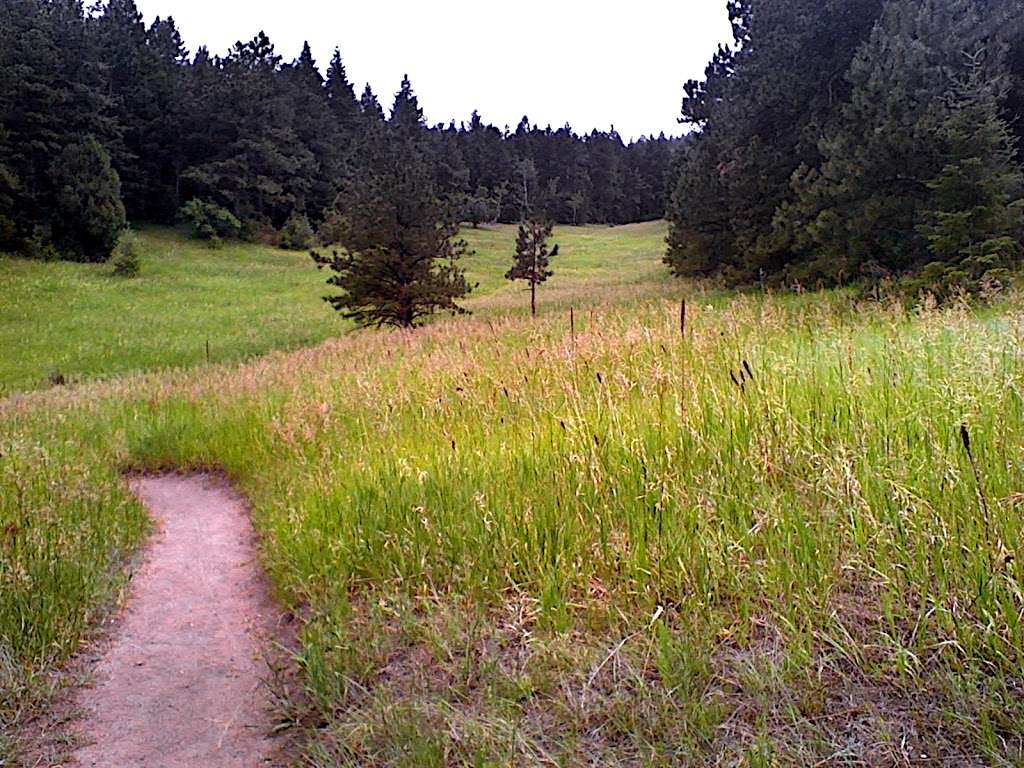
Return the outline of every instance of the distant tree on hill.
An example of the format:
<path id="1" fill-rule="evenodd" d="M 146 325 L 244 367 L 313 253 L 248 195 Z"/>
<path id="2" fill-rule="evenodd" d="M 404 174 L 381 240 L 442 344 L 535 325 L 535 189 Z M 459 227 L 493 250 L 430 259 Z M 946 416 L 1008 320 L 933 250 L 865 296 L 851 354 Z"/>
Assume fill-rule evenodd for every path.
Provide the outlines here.
<path id="1" fill-rule="evenodd" d="M 529 221 L 522 222 L 519 226 L 513 267 L 506 274 L 506 280 L 527 282 L 531 293 L 531 314 L 535 317 L 537 313 L 536 300 L 537 287 L 555 273 L 549 268 L 551 259 L 558 255 L 559 246 L 555 245 L 549 252 L 548 242 L 553 230 L 553 225 L 549 222 Z"/>
<path id="2" fill-rule="evenodd" d="M 220 245 L 224 239 L 237 239 L 241 237 L 243 228 L 242 224 L 229 210 L 210 202 L 197 199 L 192 199 L 181 208 L 178 214 L 178 219 L 190 226 L 193 237 L 210 242 L 215 247 Z"/>
<path id="3" fill-rule="evenodd" d="M 457 240 L 458 222 L 451 206 L 442 201 L 435 186 L 433 170 L 418 139 L 407 131 L 408 126 L 372 122 L 362 143 L 360 165 L 347 181 L 338 198 L 332 233 L 343 250 L 328 257 L 314 251 L 311 255 L 318 268 L 334 272 L 327 284 L 341 288 L 343 293 L 324 298 L 338 311 L 361 326 L 415 328 L 435 312 L 465 313 L 457 302 L 472 291 L 457 260 L 467 252 L 465 241 Z"/>
<path id="4" fill-rule="evenodd" d="M 293 131 L 298 143 L 308 151 L 311 161 L 308 166 L 299 168 L 309 173 L 308 190 L 297 202 L 317 222 L 336 196 L 339 181 L 345 172 L 351 140 L 348 117 L 342 123 L 332 110 L 329 92 L 313 58 L 307 42 L 298 59 L 282 68 L 281 74 L 284 97 L 289 104 L 287 112 L 292 122 Z M 341 108 L 343 85 L 335 83 L 336 108 Z"/>
<path id="5" fill-rule="evenodd" d="M 395 96 L 389 122 L 393 128 L 395 135 L 406 138 L 420 138 L 425 127 L 424 114 L 412 87 L 408 74 L 401 81 L 400 89 Z"/>
<path id="6" fill-rule="evenodd" d="M 339 50 L 335 49 L 333 56 L 328 68 L 326 81 L 324 86 L 327 98 L 327 103 L 339 126 L 345 133 L 351 133 L 358 130 L 359 118 L 359 103 L 352 85 L 348 78 Z"/>
<path id="7" fill-rule="evenodd" d="M 365 124 L 372 124 L 384 122 L 385 118 L 384 110 L 369 84 L 367 82 L 359 101 L 359 106 L 361 117 Z"/>
<path id="8" fill-rule="evenodd" d="M 474 229 L 478 228 L 481 223 L 492 222 L 497 219 L 500 211 L 500 204 L 498 196 L 481 187 L 474 193 L 465 193 L 460 197 L 461 219 L 471 224 Z"/>

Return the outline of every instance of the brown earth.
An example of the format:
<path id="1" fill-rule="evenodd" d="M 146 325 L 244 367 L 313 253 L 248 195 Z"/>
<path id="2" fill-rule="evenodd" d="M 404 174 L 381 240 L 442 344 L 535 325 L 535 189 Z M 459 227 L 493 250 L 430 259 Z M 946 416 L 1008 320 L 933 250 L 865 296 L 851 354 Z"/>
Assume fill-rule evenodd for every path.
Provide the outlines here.
<path id="1" fill-rule="evenodd" d="M 118 628 L 94 669 L 94 684 L 77 692 L 75 704 L 86 713 L 79 725 L 81 744 L 70 764 L 86 768 L 178 768 L 191 765 L 207 768 L 248 768 L 280 764 L 279 746 L 272 737 L 271 693 L 265 682 L 281 612 L 272 604 L 262 572 L 255 561 L 254 535 L 244 501 L 221 479 L 208 475 L 150 477 L 132 480 L 132 488 L 152 513 L 158 529 L 134 578 L 130 596 Z"/>

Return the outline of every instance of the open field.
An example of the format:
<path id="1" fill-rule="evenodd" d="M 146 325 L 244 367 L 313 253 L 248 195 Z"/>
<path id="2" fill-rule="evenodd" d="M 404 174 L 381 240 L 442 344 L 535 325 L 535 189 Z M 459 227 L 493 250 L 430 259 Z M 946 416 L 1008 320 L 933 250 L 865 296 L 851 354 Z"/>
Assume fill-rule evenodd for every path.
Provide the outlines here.
<path id="1" fill-rule="evenodd" d="M 346 332 L 349 327 L 320 298 L 327 290 L 324 274 L 318 273 L 307 254 L 281 251 L 261 246 L 231 244 L 213 251 L 201 243 L 185 240 L 173 230 L 154 228 L 140 232 L 143 253 L 142 276 L 132 280 L 112 277 L 110 266 L 37 262 L 0 256 L 0 282 L 5 288 L 0 311 L 0 395 L 44 387 L 57 375 L 74 382 L 132 372 L 205 364 L 208 341 L 212 363 L 233 362 L 273 350 L 300 348 Z M 617 268 L 628 271 L 634 283 L 664 278 L 665 270 L 661 262 L 666 225 L 660 222 L 609 229 L 605 227 L 561 228 L 555 233 L 564 251 L 543 301 L 563 300 L 567 291 L 604 288 L 623 279 Z M 466 263 L 469 279 L 480 285 L 469 305 L 481 312 L 492 293 L 502 309 L 514 310 L 523 307 L 522 299 L 503 277 L 514 251 L 515 227 L 502 226 L 463 233 L 476 252 Z"/>
<path id="2" fill-rule="evenodd" d="M 300 661 L 309 700 L 281 713 L 307 730 L 307 766 L 1020 765 L 1024 759 L 1024 551 L 1024 398 L 1024 298 L 1010 295 L 985 312 L 855 303 L 842 292 L 780 297 L 707 294 L 687 284 L 618 285 L 614 248 L 581 256 L 573 283 L 552 286 L 546 300 L 561 308 L 560 289 L 581 303 L 575 339 L 561 310 L 532 320 L 503 310 L 507 289 L 491 293 L 476 317 L 441 321 L 415 333 L 353 333 L 306 350 L 274 353 L 248 363 L 153 373 L 0 400 L 0 718 L 12 734 L 46 691 L 41 672 L 70 654 L 122 585 L 119 566 L 147 532 L 145 517 L 120 478 L 124 469 L 222 468 L 252 500 L 262 559 L 282 601 L 304 619 Z M 691 296 L 687 336 L 680 337 L 677 297 Z M 499 288 L 492 264 L 481 271 L 485 291 Z"/>

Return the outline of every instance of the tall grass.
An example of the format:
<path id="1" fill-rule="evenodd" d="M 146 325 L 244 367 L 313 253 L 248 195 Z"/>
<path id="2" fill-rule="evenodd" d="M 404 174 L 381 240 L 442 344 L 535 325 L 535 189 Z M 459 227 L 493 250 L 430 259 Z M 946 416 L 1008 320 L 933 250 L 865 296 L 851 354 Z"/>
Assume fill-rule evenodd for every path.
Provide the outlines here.
<path id="1" fill-rule="evenodd" d="M 927 759 L 1009 765 L 1024 761 L 1022 530 L 1024 417 L 1021 302 L 1016 297 L 985 313 L 855 304 L 843 293 L 789 297 L 723 297 L 691 301 L 687 335 L 680 337 L 677 302 L 655 299 L 579 312 L 575 338 L 560 311 L 536 321 L 501 315 L 438 324 L 416 333 L 357 334 L 303 352 L 273 355 L 243 367 L 144 377 L 8 400 L 0 405 L 0 524 L 16 523 L 0 548 L 1 652 L 39 668 L 69 653 L 116 584 L 108 575 L 146 530 L 137 506 L 126 499 L 116 473 L 124 467 L 219 466 L 229 472 L 252 499 L 263 559 L 283 599 L 305 618 L 300 660 L 314 713 L 306 762 L 311 765 L 602 765 L 899 763 Z"/>

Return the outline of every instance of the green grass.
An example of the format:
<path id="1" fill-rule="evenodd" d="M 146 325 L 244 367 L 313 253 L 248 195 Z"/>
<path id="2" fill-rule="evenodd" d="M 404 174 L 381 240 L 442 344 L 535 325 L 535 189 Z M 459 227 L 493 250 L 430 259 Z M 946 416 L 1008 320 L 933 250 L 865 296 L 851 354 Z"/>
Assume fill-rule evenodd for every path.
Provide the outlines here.
<path id="1" fill-rule="evenodd" d="M 213 251 L 201 243 L 185 240 L 172 230 L 149 229 L 141 233 L 142 273 L 136 280 L 113 277 L 111 266 L 42 262 L 0 257 L 0 279 L 5 297 L 0 307 L 0 348 L 16 352 L 0 357 L 0 393 L 43 387 L 56 374 L 75 381 L 136 371 L 204 364 L 208 341 L 213 362 L 233 361 L 272 350 L 302 347 L 343 331 L 346 326 L 324 309 L 318 284 L 322 282 L 306 253 L 286 253 L 263 247 L 232 245 Z"/>
<path id="2" fill-rule="evenodd" d="M 0 402 L 0 657 L 12 660 L 0 689 L 7 731 L 16 732 L 39 674 L 72 650 L 119 585 L 117 567 L 145 533 L 144 518 L 117 475 L 122 468 L 222 467 L 251 499 L 264 562 L 282 600 L 304 618 L 299 659 L 308 699 L 305 766 L 589 766 L 907 764 L 1021 765 L 1024 734 L 1024 590 L 1024 396 L 1024 298 L 1012 294 L 987 311 L 856 303 L 842 292 L 771 297 L 706 294 L 696 286 L 653 281 L 622 286 L 618 245 L 602 244 L 599 255 L 574 245 L 580 273 L 544 293 L 548 311 L 536 321 L 505 310 L 507 288 L 481 298 L 478 317 L 439 322 L 415 333 L 354 333 L 312 349 L 271 355 L 247 364 L 138 376 Z M 677 296 L 690 295 L 688 336 L 680 338 Z M 576 337 L 569 335 L 564 301 L 580 307 Z M 960 438 L 966 423 L 978 474 Z"/>
<path id="3" fill-rule="evenodd" d="M 287 252 L 260 246 L 229 244 L 218 251 L 185 239 L 173 230 L 153 228 L 141 231 L 142 273 L 137 279 L 114 278 L 110 265 L 45 263 L 0 256 L 0 281 L 4 294 L 0 309 L 0 348 L 9 352 L 0 357 L 0 395 L 46 387 L 57 376 L 76 382 L 132 372 L 206 364 L 208 344 L 211 362 L 233 362 L 274 350 L 300 348 L 350 330 L 320 298 L 330 291 L 306 253 Z M 633 282 L 664 274 L 660 263 L 665 227 L 660 223 L 617 228 L 593 227 L 560 229 L 557 234 L 565 253 L 550 287 L 556 293 L 567 287 L 621 280 L 624 271 Z M 465 232 L 475 252 L 465 263 L 471 282 L 479 284 L 470 305 L 480 307 L 480 297 L 502 292 L 511 306 L 522 300 L 503 278 L 514 251 L 515 227 L 504 226 Z"/>
<path id="4" fill-rule="evenodd" d="M 554 276 L 545 287 L 555 291 L 569 287 L 579 288 L 584 285 L 619 286 L 664 280 L 666 270 L 662 262 L 667 231 L 664 221 L 609 228 L 605 226 L 559 227 L 553 232 L 551 243 L 560 245 L 560 255 L 551 262 Z M 478 285 L 475 293 L 487 296 L 501 292 L 517 293 L 517 288 L 504 279 L 515 251 L 517 227 L 503 225 L 478 229 L 465 228 L 461 235 L 475 253 L 466 260 L 467 274 L 470 282 Z"/>

